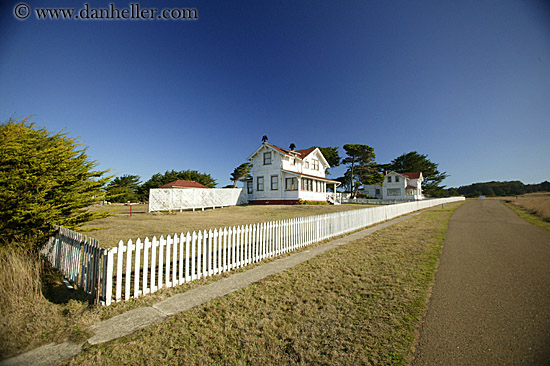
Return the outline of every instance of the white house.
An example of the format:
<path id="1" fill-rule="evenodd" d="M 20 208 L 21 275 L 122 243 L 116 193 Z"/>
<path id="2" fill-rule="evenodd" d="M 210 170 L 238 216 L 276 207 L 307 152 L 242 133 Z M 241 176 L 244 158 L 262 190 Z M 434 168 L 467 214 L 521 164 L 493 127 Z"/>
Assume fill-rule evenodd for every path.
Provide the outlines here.
<path id="1" fill-rule="evenodd" d="M 382 184 L 364 186 L 360 191 L 374 198 L 393 200 L 419 200 L 424 199 L 422 192 L 422 185 L 423 179 L 422 172 L 404 173 L 399 173 L 392 171 L 386 174 Z"/>
<path id="2" fill-rule="evenodd" d="M 325 178 L 325 172 L 330 166 L 321 152 L 317 147 L 303 150 L 285 149 L 265 142 L 247 158 L 252 164 L 252 178 L 246 182 L 246 186 L 249 202 L 259 204 L 295 204 L 301 201 L 327 201 L 327 186 L 333 187 L 335 191 L 340 182 Z"/>

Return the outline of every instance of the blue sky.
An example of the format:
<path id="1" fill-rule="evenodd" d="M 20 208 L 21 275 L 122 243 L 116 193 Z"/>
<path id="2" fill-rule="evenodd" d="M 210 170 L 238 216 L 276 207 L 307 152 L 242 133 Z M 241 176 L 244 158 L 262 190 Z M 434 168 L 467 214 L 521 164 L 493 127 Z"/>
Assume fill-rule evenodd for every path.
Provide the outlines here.
<path id="1" fill-rule="evenodd" d="M 0 8 L 0 121 L 34 115 L 32 122 L 53 132 L 63 129 L 88 147 L 88 155 L 99 163 L 98 169 L 111 169 L 112 174 L 136 174 L 145 182 L 156 172 L 190 169 L 212 174 L 220 187 L 229 184 L 230 173 L 260 145 L 263 134 L 269 136 L 269 142 L 286 148 L 292 142 L 300 149 L 316 145 L 341 147 L 348 142 L 373 146 L 379 163 L 386 163 L 400 155 L 414 150 L 427 155 L 451 176 L 443 182 L 449 188 L 489 180 L 520 180 L 527 184 L 550 180 L 550 2 L 525 0 L 345 1 L 140 1 L 141 7 L 199 9 L 198 21 L 126 20 L 38 20 L 33 14 L 21 22 L 14 17 L 13 10 L 20 1 L 8 0 Z M 83 7 L 86 1 L 25 1 L 31 7 Z M 126 8 L 131 1 L 112 0 L 118 9 Z M 89 1 L 91 7 L 107 7 L 109 2 Z M 342 175 L 345 168 L 335 168 L 331 177 Z"/>

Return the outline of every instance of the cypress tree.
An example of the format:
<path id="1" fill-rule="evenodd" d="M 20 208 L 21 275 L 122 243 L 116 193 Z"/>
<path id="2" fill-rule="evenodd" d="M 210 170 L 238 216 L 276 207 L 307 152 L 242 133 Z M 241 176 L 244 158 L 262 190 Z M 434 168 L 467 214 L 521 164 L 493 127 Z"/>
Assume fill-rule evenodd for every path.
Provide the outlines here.
<path id="1" fill-rule="evenodd" d="M 38 128 L 26 118 L 20 121 L 10 120 L 0 126 L 0 231 L 2 239 L 0 245 L 8 245 L 12 244 L 34 248 L 41 245 L 52 232 L 52 225 L 58 225 L 73 229 L 77 229 L 88 221 L 107 216 L 106 212 L 94 212 L 87 210 L 89 206 L 103 199 L 103 189 L 109 178 L 102 176 L 108 171 L 94 171 L 97 162 L 89 160 L 85 149 L 78 142 L 61 131 L 53 134 L 42 128 Z"/>

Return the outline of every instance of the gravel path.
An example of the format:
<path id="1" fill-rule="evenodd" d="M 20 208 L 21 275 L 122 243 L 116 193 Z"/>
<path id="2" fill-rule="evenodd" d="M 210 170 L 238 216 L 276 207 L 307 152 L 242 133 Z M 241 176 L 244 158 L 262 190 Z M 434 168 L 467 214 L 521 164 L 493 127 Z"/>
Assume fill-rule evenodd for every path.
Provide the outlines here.
<path id="1" fill-rule="evenodd" d="M 550 232 L 528 223 L 499 201 L 481 200 L 467 203 L 457 210 L 450 221 L 428 310 L 421 329 L 413 366 L 426 365 L 550 365 Z"/>

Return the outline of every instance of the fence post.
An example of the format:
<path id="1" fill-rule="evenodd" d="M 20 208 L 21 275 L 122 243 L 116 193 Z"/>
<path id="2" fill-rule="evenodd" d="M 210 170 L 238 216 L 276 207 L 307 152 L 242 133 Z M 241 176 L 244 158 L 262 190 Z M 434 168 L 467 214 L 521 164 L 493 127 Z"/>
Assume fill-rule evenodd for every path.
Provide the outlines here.
<path id="1" fill-rule="evenodd" d="M 135 298 L 139 297 L 139 287 L 141 280 L 140 281 L 141 255 L 140 257 L 142 244 L 140 239 L 139 237 L 136 241 L 135 248 L 135 256 L 134 277 L 134 296 Z M 141 292 L 144 293 L 144 291 Z"/>
<path id="2" fill-rule="evenodd" d="M 150 242 L 148 237 L 146 237 L 144 242 L 143 249 L 144 256 L 143 263 L 143 272 L 142 276 L 143 282 L 142 287 L 142 291 L 144 295 L 150 292 L 150 290 L 148 290 L 148 274 L 149 258 L 149 254 Z"/>
<path id="3" fill-rule="evenodd" d="M 108 249 L 107 252 L 107 267 L 106 276 L 105 301 L 105 305 L 110 305 L 112 301 L 113 272 L 114 256 L 114 251 L 118 248 L 113 248 L 115 249 Z"/>
<path id="4" fill-rule="evenodd" d="M 196 268 L 197 256 L 196 251 L 197 233 L 194 231 L 192 235 L 191 256 L 191 280 L 196 280 L 194 279 L 198 278 L 196 274 Z"/>
<path id="5" fill-rule="evenodd" d="M 117 254 L 117 269 L 116 284 L 115 299 L 118 303 L 121 299 L 122 280 L 122 276 L 123 268 L 122 270 L 123 261 L 124 245 L 122 241 L 120 239 Z"/>
<path id="6" fill-rule="evenodd" d="M 164 263 L 163 259 L 164 253 L 164 247 L 166 244 L 166 240 L 162 235 L 159 240 L 159 244 L 158 265 L 158 280 L 157 289 L 159 290 L 163 287 L 164 283 L 163 281 Z"/>
<path id="7" fill-rule="evenodd" d="M 150 286 L 150 292 L 153 293 L 157 291 L 157 287 L 156 268 L 156 261 L 157 253 L 158 241 L 156 237 L 157 236 L 153 236 L 151 247 L 151 265 Z"/>
<path id="8" fill-rule="evenodd" d="M 166 239 L 166 261 L 165 259 L 166 267 L 165 280 L 166 286 L 167 288 L 172 287 L 171 279 L 170 274 L 171 260 L 170 255 L 171 257 L 171 245 L 173 242 L 171 235 L 168 235 Z"/>
<path id="9" fill-rule="evenodd" d="M 125 300 L 128 300 L 130 297 L 130 287 L 131 273 L 132 253 L 133 247 L 132 240 L 130 239 L 127 244 L 126 259 L 126 263 L 125 284 Z"/>
<path id="10" fill-rule="evenodd" d="M 211 229 L 208 232 L 208 254 L 206 257 L 208 263 L 208 267 L 207 276 L 212 276 L 213 272 L 213 264 L 214 266 L 213 260 L 214 254 L 213 237 L 213 233 Z"/>
<path id="11" fill-rule="evenodd" d="M 230 241 L 229 245 L 231 249 L 231 256 L 229 264 L 229 270 L 236 268 L 237 264 L 236 255 L 236 242 L 237 234 L 236 232 L 237 230 L 235 226 L 229 228 L 229 237 Z"/>
<path id="12" fill-rule="evenodd" d="M 224 272 L 228 270 L 228 258 L 229 254 L 228 247 L 227 242 L 228 244 L 228 234 L 227 227 L 224 227 L 223 232 L 223 236 L 222 257 L 222 271 Z"/>
<path id="13" fill-rule="evenodd" d="M 186 282 L 187 282 L 191 281 L 190 266 L 190 261 L 192 257 L 190 257 L 191 253 L 190 254 L 191 237 L 189 232 L 188 231 L 186 235 L 185 254 L 185 278 Z M 193 251 L 194 253 L 194 248 Z"/>
<path id="14" fill-rule="evenodd" d="M 177 234 L 174 234 L 173 238 L 172 255 L 172 286 L 174 286 L 178 285 L 177 271 L 178 263 L 177 251 L 179 238 Z"/>
<path id="15" fill-rule="evenodd" d="M 185 275 L 183 267 L 184 263 L 184 252 L 185 238 L 183 232 L 180 233 L 179 244 L 179 268 L 178 275 L 179 273 L 178 282 L 180 285 L 184 283 L 185 279 Z"/>

